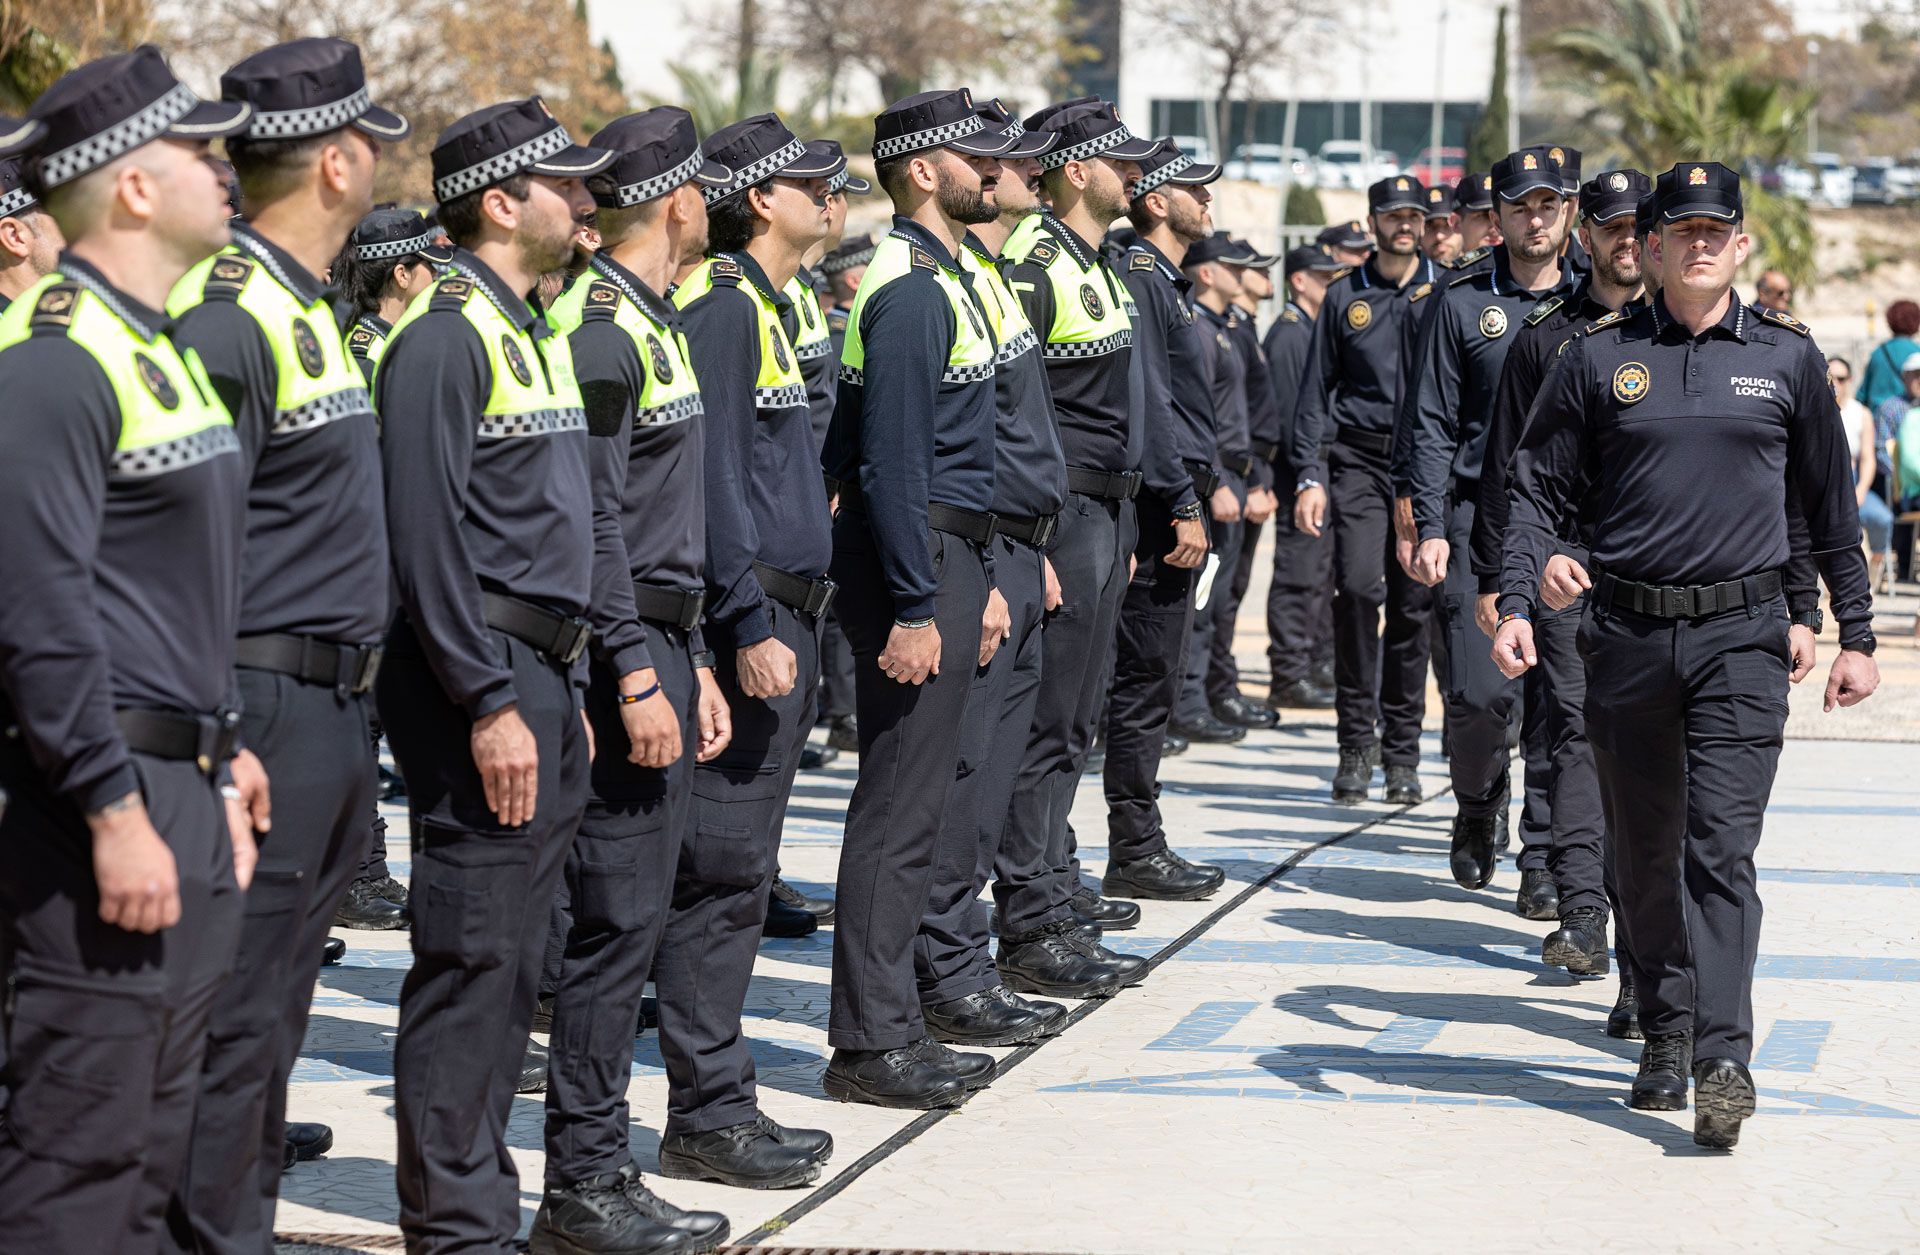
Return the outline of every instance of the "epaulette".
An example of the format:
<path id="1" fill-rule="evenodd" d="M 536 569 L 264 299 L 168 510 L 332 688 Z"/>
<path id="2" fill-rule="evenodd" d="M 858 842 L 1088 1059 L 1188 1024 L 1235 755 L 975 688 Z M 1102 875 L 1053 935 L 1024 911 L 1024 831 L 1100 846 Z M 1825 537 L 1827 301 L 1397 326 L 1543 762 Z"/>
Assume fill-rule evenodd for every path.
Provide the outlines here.
<path id="1" fill-rule="evenodd" d="M 620 294 L 617 288 L 609 283 L 594 281 L 588 289 L 582 311 L 582 320 L 603 321 L 612 319 L 618 306 Z"/>
<path id="2" fill-rule="evenodd" d="M 1417 302 L 1432 293 L 1434 286 L 1432 282 L 1424 282 L 1411 292 L 1408 297 L 1410 303 Z"/>
<path id="3" fill-rule="evenodd" d="M 1802 322 L 1790 314 L 1769 308 L 1761 308 L 1760 315 L 1764 320 L 1786 328 L 1803 337 L 1810 336 L 1810 329 Z"/>
<path id="4" fill-rule="evenodd" d="M 1553 295 L 1543 300 L 1530 311 L 1523 320 L 1524 325 L 1533 326 L 1543 321 L 1564 304 L 1564 295 Z"/>
<path id="5" fill-rule="evenodd" d="M 254 271 L 255 263 L 250 259 L 236 255 L 221 255 L 214 260 L 203 287 L 203 299 L 236 300 Z"/>
<path id="6" fill-rule="evenodd" d="M 1622 311 L 1617 310 L 1609 313 L 1603 317 L 1588 325 L 1582 330 L 1581 334 L 1586 335 L 1621 321 L 1626 317 Z"/>
<path id="7" fill-rule="evenodd" d="M 1049 266 L 1061 252 L 1059 245 L 1050 240 L 1043 239 L 1033 245 L 1027 256 L 1027 260 L 1044 267 Z"/>
<path id="8" fill-rule="evenodd" d="M 1133 251 L 1128 264 L 1129 271 L 1149 271 L 1155 268 L 1154 258 L 1149 254 L 1139 251 Z"/>
<path id="9" fill-rule="evenodd" d="M 1446 285 L 1449 289 L 1468 283 L 1473 282 L 1489 272 L 1485 271 L 1473 271 L 1473 272 L 1453 275 L 1448 278 Z"/>
<path id="10" fill-rule="evenodd" d="M 30 328 L 59 328 L 63 330 L 69 326 L 80 289 L 78 283 L 63 282 L 50 285 L 38 297 L 29 320 Z"/>
<path id="11" fill-rule="evenodd" d="M 1457 257 L 1446 265 L 1451 269 L 1459 269 L 1478 262 L 1489 255 L 1490 249 L 1485 245 Z"/>
<path id="12" fill-rule="evenodd" d="M 1282 310 L 1279 316 L 1280 321 L 1297 324 L 1301 322 L 1302 320 L 1298 312 L 1290 307 Z"/>
<path id="13" fill-rule="evenodd" d="M 745 277 L 743 269 L 737 261 L 726 257 L 716 257 L 710 262 L 709 275 L 712 282 L 737 286 Z"/>
<path id="14" fill-rule="evenodd" d="M 931 254 L 924 250 L 916 247 L 911 250 L 910 267 L 934 270 L 939 270 L 939 264 Z"/>
<path id="15" fill-rule="evenodd" d="M 844 332 L 849 324 L 850 311 L 837 307 L 827 312 L 827 322 L 830 331 Z"/>
<path id="16" fill-rule="evenodd" d="M 441 279 L 436 286 L 430 300 L 429 308 L 436 310 L 457 310 L 463 307 L 466 301 L 471 295 L 475 286 L 472 280 L 461 277 Z"/>
<path id="17" fill-rule="evenodd" d="M 353 330 L 348 338 L 348 346 L 350 350 L 362 350 L 373 344 L 374 336 L 372 331 L 364 327 L 358 327 Z"/>

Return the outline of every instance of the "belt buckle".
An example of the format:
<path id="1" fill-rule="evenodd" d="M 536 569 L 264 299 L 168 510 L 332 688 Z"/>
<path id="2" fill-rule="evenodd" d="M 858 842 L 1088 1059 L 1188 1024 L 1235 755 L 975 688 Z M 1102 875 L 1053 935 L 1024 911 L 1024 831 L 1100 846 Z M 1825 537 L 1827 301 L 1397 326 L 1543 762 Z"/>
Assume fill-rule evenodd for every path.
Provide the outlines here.
<path id="1" fill-rule="evenodd" d="M 698 590 L 684 596 L 683 600 L 680 627 L 686 631 L 692 631 L 699 623 L 704 610 L 705 590 Z"/>
<path id="2" fill-rule="evenodd" d="M 1144 473 L 1140 471 L 1130 471 L 1125 473 L 1127 484 L 1126 499 L 1131 500 L 1135 499 L 1144 483 Z"/>
<path id="3" fill-rule="evenodd" d="M 998 534 L 1000 521 L 998 515 L 988 511 L 985 515 L 986 521 L 986 534 L 980 543 L 983 548 L 990 546 Z"/>
<path id="4" fill-rule="evenodd" d="M 585 651 L 590 641 L 592 633 L 591 625 L 587 620 L 577 617 L 570 617 L 563 620 L 563 629 L 564 637 L 555 639 L 558 645 L 563 638 L 565 642 L 563 649 L 556 656 L 564 663 L 569 666 L 573 665 Z"/>
<path id="5" fill-rule="evenodd" d="M 1035 537 L 1032 543 L 1039 548 L 1045 548 L 1051 541 L 1057 527 L 1059 515 L 1055 513 L 1040 517 Z"/>
<path id="6" fill-rule="evenodd" d="M 833 580 L 825 578 L 811 580 L 803 612 L 817 618 L 825 615 L 835 596 L 838 586 Z"/>
<path id="7" fill-rule="evenodd" d="M 360 646 L 355 651 L 357 658 L 350 693 L 361 694 L 372 691 L 384 654 L 384 649 L 382 645 Z"/>

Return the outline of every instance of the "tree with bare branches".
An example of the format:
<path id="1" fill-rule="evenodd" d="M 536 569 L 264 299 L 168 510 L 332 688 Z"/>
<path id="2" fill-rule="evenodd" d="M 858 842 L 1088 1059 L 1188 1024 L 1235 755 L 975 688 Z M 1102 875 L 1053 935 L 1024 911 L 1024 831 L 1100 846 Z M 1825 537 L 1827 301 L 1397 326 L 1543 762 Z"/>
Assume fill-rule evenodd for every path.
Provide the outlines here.
<path id="1" fill-rule="evenodd" d="M 1323 41 L 1323 31 L 1339 11 L 1333 0 L 1152 0 L 1143 8 L 1148 22 L 1199 56 L 1213 72 L 1216 135 L 1223 148 L 1231 148 L 1229 117 L 1232 101 L 1258 92 L 1269 74 L 1291 61 L 1310 55 Z"/>

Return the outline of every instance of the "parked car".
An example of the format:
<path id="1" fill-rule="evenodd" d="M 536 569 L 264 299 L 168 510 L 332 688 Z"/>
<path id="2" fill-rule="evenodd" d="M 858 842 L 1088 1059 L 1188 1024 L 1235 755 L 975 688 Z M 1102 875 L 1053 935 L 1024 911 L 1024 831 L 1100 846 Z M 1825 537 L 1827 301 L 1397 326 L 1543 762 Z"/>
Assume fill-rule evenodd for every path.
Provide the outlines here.
<path id="1" fill-rule="evenodd" d="M 1816 175 L 1815 202 L 1837 208 L 1850 207 L 1853 202 L 1856 177 L 1855 169 L 1834 153 L 1810 153 L 1806 161 Z"/>
<path id="2" fill-rule="evenodd" d="M 1295 185 L 1312 186 L 1316 183 L 1313 166 L 1304 149 L 1273 144 L 1244 144 L 1235 150 L 1233 159 L 1226 164 L 1225 177 L 1256 182 L 1269 186 L 1279 186 L 1285 180 Z"/>
<path id="3" fill-rule="evenodd" d="M 1907 203 L 1920 194 L 1920 171 L 1900 164 L 1890 157 L 1867 158 L 1856 167 L 1853 188 L 1853 203 L 1891 205 Z"/>
<path id="4" fill-rule="evenodd" d="M 1376 180 L 1399 172 L 1398 161 L 1394 154 L 1381 150 L 1371 150 L 1357 141 L 1332 140 L 1321 145 L 1315 166 L 1319 186 L 1363 189 Z"/>
<path id="5" fill-rule="evenodd" d="M 1463 148 L 1447 147 L 1435 149 L 1429 147 L 1420 150 L 1405 169 L 1405 173 L 1417 177 L 1428 187 L 1437 183 L 1452 187 L 1465 173 L 1466 152 Z M 1438 176 L 1436 180 L 1433 168 L 1436 157 L 1438 162 Z"/>
<path id="6" fill-rule="evenodd" d="M 1173 135 L 1172 139 L 1181 152 L 1199 162 L 1212 164 L 1216 159 L 1210 142 L 1205 137 L 1194 135 Z"/>

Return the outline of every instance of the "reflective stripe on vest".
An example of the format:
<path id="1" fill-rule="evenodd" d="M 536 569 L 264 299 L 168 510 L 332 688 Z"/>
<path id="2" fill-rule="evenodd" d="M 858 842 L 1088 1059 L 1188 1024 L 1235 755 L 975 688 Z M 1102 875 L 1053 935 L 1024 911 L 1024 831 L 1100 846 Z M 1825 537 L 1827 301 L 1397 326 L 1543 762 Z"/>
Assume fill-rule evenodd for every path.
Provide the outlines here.
<path id="1" fill-rule="evenodd" d="M 1038 339 L 1022 306 L 1014 296 L 991 258 L 964 244 L 959 259 L 963 267 L 975 276 L 974 291 L 979 295 L 999 344 L 995 359 L 997 365 L 1004 365 L 1037 348 Z"/>
<path id="2" fill-rule="evenodd" d="M 807 393 L 793 349 L 770 296 L 742 276 L 721 283 L 738 287 L 752 298 L 756 311 L 760 336 L 760 366 L 755 388 L 756 408 L 768 410 L 808 407 Z M 712 271 L 716 259 L 708 259 L 700 264 L 675 291 L 673 298 L 676 307 L 683 310 L 711 291 L 716 284 Z"/>
<path id="3" fill-rule="evenodd" d="M 1078 245 L 1050 227 L 1044 214 L 1024 218 L 1012 234 L 1002 255 L 1017 263 L 1032 259 L 1040 266 L 1052 290 L 1054 313 L 1052 327 L 1040 330 L 1045 358 L 1052 361 L 1102 356 L 1132 345 L 1132 302 L 1099 253 L 1084 258 Z M 1052 252 L 1034 260 L 1033 254 L 1044 246 Z"/>
<path id="4" fill-rule="evenodd" d="M 549 323 L 559 335 L 570 336 L 585 320 L 588 302 L 596 290 L 612 292 L 611 320 L 633 339 L 645 382 L 636 403 L 635 426 L 653 426 L 685 421 L 704 413 L 702 400 L 684 336 L 651 318 L 640 297 L 624 279 L 597 264 L 557 299 L 549 312 Z"/>
<path id="5" fill-rule="evenodd" d="M 826 319 L 815 291 L 809 286 L 802 283 L 797 275 L 788 282 L 783 291 L 794 306 L 798 330 L 794 345 L 796 360 L 808 361 L 829 355 L 832 351 Z"/>
<path id="6" fill-rule="evenodd" d="M 936 262 L 928 270 L 942 290 L 953 312 L 955 332 L 941 382 L 951 384 L 973 383 L 993 377 L 998 347 L 977 303 L 956 271 Z M 867 302 L 881 289 L 913 271 L 916 255 L 931 260 L 930 255 L 908 237 L 893 231 L 880 241 L 860 283 L 849 318 L 842 349 L 841 379 L 854 384 L 864 384 L 864 349 L 860 326 Z"/>

